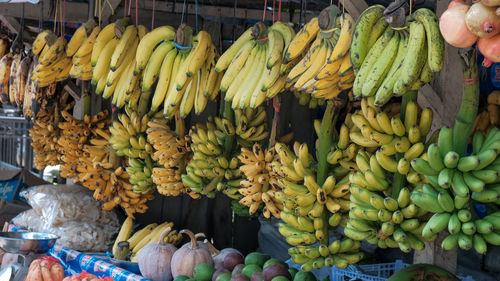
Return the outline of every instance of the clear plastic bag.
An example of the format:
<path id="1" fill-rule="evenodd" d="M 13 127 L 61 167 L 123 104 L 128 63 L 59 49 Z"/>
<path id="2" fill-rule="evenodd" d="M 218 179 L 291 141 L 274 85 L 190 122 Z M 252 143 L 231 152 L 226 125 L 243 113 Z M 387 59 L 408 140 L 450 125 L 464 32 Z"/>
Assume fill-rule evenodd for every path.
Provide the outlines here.
<path id="1" fill-rule="evenodd" d="M 90 222 L 114 226 L 119 226 L 118 220 L 115 213 L 111 211 L 102 211 L 102 203 L 97 201 L 92 197 L 92 193 L 85 188 L 77 185 L 41 185 L 30 188 L 21 194 L 37 214 L 44 218 L 44 222 L 55 228 L 64 222 L 73 221 Z"/>

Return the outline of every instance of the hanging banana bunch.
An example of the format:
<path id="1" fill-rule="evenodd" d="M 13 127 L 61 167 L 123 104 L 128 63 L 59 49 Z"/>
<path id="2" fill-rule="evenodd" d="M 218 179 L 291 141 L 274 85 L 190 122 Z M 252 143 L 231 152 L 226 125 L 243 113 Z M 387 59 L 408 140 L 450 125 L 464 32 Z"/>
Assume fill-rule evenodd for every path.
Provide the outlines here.
<path id="1" fill-rule="evenodd" d="M 37 64 L 33 72 L 31 80 L 34 80 L 38 87 L 42 88 L 59 81 L 62 81 L 68 78 L 71 67 L 71 57 L 68 57 L 65 50 L 67 42 L 65 38 L 56 36 L 51 30 L 46 30 L 38 34 L 33 44 L 32 51 L 35 56 L 37 56 Z"/>
<path id="2" fill-rule="evenodd" d="M 152 179 L 156 186 L 159 193 L 168 196 L 178 196 L 182 194 L 188 194 L 194 199 L 200 198 L 200 194 L 192 191 L 184 185 L 181 179 L 181 175 L 185 172 L 185 164 L 189 161 L 191 156 L 188 137 L 178 137 L 175 132 L 171 130 L 169 126 L 163 122 L 153 120 L 148 122 L 147 137 L 148 142 L 153 146 L 154 150 L 152 157 L 153 160 L 158 162 L 160 166 L 152 169 Z"/>
<path id="3" fill-rule="evenodd" d="M 263 23 L 259 22 L 242 34 L 221 57 L 217 62 L 215 69 L 218 72 L 226 71 L 221 81 L 220 88 L 221 92 L 225 94 L 225 100 L 232 102 L 232 109 L 238 108 L 243 109 L 248 107 L 255 108 L 262 104 L 267 98 L 271 98 L 284 91 L 286 76 L 290 70 L 286 67 L 282 67 L 280 62 L 295 33 L 289 25 L 281 22 L 275 22 L 272 26 L 268 27 Z"/>
<path id="4" fill-rule="evenodd" d="M 354 29 L 355 23 L 352 17 L 348 13 L 343 13 L 335 6 L 330 6 L 321 12 L 318 18 L 311 19 L 297 34 L 289 45 L 284 58 L 283 63 L 289 63 L 296 61 L 295 65 L 290 71 L 286 79 L 286 82 L 289 88 L 295 91 L 310 94 L 313 98 L 331 99 L 337 97 L 341 92 L 349 90 L 352 86 L 354 81 L 354 74 L 351 63 L 349 50 Z"/>
<path id="5" fill-rule="evenodd" d="M 438 21 L 435 13 L 426 8 L 418 9 L 397 27 L 388 26 L 387 22 L 391 21 L 391 13 L 384 16 L 384 7 L 380 5 L 374 5 L 364 11 L 358 20 L 354 31 L 357 35 L 351 42 L 351 60 L 356 73 L 353 89 L 354 97 L 375 97 L 375 106 L 382 106 L 394 96 L 401 96 L 412 90 L 417 90 L 434 79 L 434 74 L 442 69 L 444 62 L 444 40 L 439 30 Z"/>
<path id="6" fill-rule="evenodd" d="M 101 31 L 101 29 L 93 19 L 91 19 L 77 29 L 69 42 L 66 46 L 66 54 L 67 58 L 71 58 L 71 67 L 69 73 L 70 77 L 86 81 L 91 80 L 93 74 L 92 73 L 91 56 L 96 39 Z"/>

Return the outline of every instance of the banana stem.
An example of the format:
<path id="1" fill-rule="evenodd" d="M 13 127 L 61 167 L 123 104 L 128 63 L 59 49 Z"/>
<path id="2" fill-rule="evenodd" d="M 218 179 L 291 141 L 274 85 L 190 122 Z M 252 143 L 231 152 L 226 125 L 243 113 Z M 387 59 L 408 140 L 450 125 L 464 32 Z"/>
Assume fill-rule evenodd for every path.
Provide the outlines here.
<path id="1" fill-rule="evenodd" d="M 116 150 L 112 148 L 112 146 L 109 147 L 110 151 L 108 159 L 110 164 L 112 164 L 114 169 L 116 169 L 118 166 L 120 161 L 120 157 L 117 156 L 116 151 Z M 118 120 L 118 110 L 112 110 L 111 118 L 113 122 Z"/>
<path id="2" fill-rule="evenodd" d="M 175 131 L 178 137 L 184 137 L 185 135 L 185 127 L 184 118 L 183 120 L 180 116 L 180 112 L 178 110 L 175 115 Z"/>
<path id="3" fill-rule="evenodd" d="M 275 145 L 276 141 L 277 130 L 279 121 L 279 111 L 275 110 L 274 112 L 272 124 L 271 131 L 268 144 L 268 147 L 272 147 Z M 278 104 L 278 108 L 279 108 L 280 100 L 279 96 L 278 96 L 273 99 L 273 102 L 275 102 Z"/>
<path id="4" fill-rule="evenodd" d="M 333 121 L 336 113 L 334 101 L 328 101 L 327 104 L 326 110 L 322 119 L 319 137 L 318 160 L 317 178 L 316 179 L 318 185 L 322 186 L 326 179 L 328 170 L 328 165 L 327 158 L 328 152 L 332 143 L 332 134 L 334 127 L 334 123 Z M 323 233 L 325 234 L 323 239 L 321 239 L 320 244 L 329 245 L 328 228 L 328 222 L 327 213 L 325 210 L 320 217 L 323 221 Z"/>
<path id="5" fill-rule="evenodd" d="M 395 173 L 394 175 L 392 187 L 392 194 L 391 192 L 392 197 L 396 199 L 399 195 L 401 188 L 405 186 L 406 181 L 406 177 L 403 175 L 399 173 Z M 401 120 L 404 120 L 406 111 L 406 107 L 408 103 L 412 101 L 416 103 L 417 99 L 418 91 L 408 91 L 402 98 L 400 116 Z M 401 153 L 397 153 L 396 156 L 396 160 L 399 161 L 402 157 L 403 159 L 403 154 Z"/>
<path id="6" fill-rule="evenodd" d="M 82 107 L 82 113 L 81 120 L 83 120 L 83 117 L 90 114 L 91 112 L 91 102 L 89 90 L 89 82 L 87 81 L 82 81 L 82 93 L 81 97 Z"/>
<path id="7" fill-rule="evenodd" d="M 224 107 L 223 118 L 227 119 L 229 122 L 234 123 L 234 113 L 231 107 L 231 101 L 224 101 Z M 229 157 L 231 153 L 234 140 L 234 135 L 230 136 L 227 136 L 224 143 L 224 155 L 227 159 Z"/>
<path id="8" fill-rule="evenodd" d="M 461 105 L 455 121 L 453 139 L 454 149 L 460 156 L 464 156 L 466 153 L 468 139 L 472 129 L 473 123 L 477 114 L 479 99 L 479 91 L 478 68 L 476 57 L 477 54 L 475 48 L 468 48 L 466 49 L 461 49 L 460 54 L 462 59 L 463 75 L 463 92 Z"/>
<path id="9" fill-rule="evenodd" d="M 151 91 L 149 90 L 145 92 L 142 92 L 139 101 L 137 114 L 141 119 L 148 110 L 149 101 L 151 93 Z"/>

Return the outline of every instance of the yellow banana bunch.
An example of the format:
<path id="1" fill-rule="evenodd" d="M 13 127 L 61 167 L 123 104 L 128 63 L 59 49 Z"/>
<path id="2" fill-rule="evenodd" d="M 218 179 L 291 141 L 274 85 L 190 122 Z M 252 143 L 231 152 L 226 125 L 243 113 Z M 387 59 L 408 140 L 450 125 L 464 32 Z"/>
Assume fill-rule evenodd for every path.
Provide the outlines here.
<path id="1" fill-rule="evenodd" d="M 152 159 L 157 162 L 160 166 L 152 169 L 152 179 L 156 186 L 159 193 L 168 196 L 178 196 L 185 193 L 189 194 L 192 198 L 197 199 L 201 196 L 199 194 L 191 191 L 182 183 L 181 176 L 184 172 L 186 163 L 191 158 L 189 143 L 189 138 L 185 137 L 178 137 L 174 131 L 171 131 L 170 127 L 163 122 L 153 120 L 148 122 L 147 137 L 148 142 L 153 146 L 154 153 L 152 155 Z"/>
<path id="2" fill-rule="evenodd" d="M 281 22 L 277 22 L 268 28 L 264 23 L 260 22 L 243 33 L 221 57 L 217 62 L 215 68 L 217 72 L 225 71 L 220 84 L 221 92 L 225 93 L 225 97 L 226 101 L 232 101 L 232 109 L 238 108 L 243 109 L 248 107 L 255 108 L 262 104 L 266 99 L 271 98 L 285 90 L 286 76 L 290 68 L 294 65 L 295 61 L 290 63 L 289 67 L 282 67 L 280 62 L 295 33 L 290 26 Z"/>
<path id="3" fill-rule="evenodd" d="M 181 25 L 176 34 L 185 34 L 182 36 L 177 36 L 176 47 L 172 45 L 168 46 L 168 50 L 161 63 L 156 63 L 157 67 L 151 67 L 159 81 L 154 94 L 152 104 L 151 110 L 155 110 L 163 103 L 164 113 L 168 118 L 172 118 L 178 111 L 182 118 L 186 117 L 194 107 L 196 114 L 200 114 L 204 109 L 209 99 L 214 100 L 218 94 L 219 85 L 222 74 L 218 74 L 215 70 L 215 63 L 219 56 L 214 44 L 209 33 L 203 30 L 197 34 L 192 36 L 192 45 L 190 42 L 190 38 L 193 31 L 189 26 Z M 149 65 L 154 64 L 153 56 L 159 51 L 155 49 L 145 71 L 145 77 L 150 77 Z M 147 79 L 143 81 L 143 92 L 148 86 Z M 180 37 L 183 37 L 183 42 L 179 41 Z"/>
<path id="4" fill-rule="evenodd" d="M 156 223 L 150 224 L 132 234 L 128 240 L 131 253 L 131 258 L 130 258 L 132 262 L 137 262 L 137 255 L 141 249 L 148 245 L 152 243 L 157 243 L 160 238 L 162 233 L 168 228 L 173 228 L 174 223 L 170 222 L 166 222 L 158 224 Z M 164 242 L 176 246 L 182 241 L 182 235 L 175 230 L 170 230 L 164 238 Z"/>
<path id="5" fill-rule="evenodd" d="M 0 102 L 3 104 L 8 104 L 9 102 L 9 85 L 11 72 L 11 68 L 14 56 L 14 54 L 12 53 L 8 53 L 2 57 L 0 61 L 0 83 L 1 81 L 0 90 Z"/>
<path id="6" fill-rule="evenodd" d="M 382 106 L 388 102 L 394 95 L 401 96 L 412 90 L 417 90 L 427 83 L 432 81 L 435 73 L 442 69 L 444 61 L 444 41 L 439 30 L 436 14 L 430 10 L 425 8 L 419 9 L 411 16 L 413 20 L 406 26 L 402 26 L 396 30 L 387 24 L 384 19 L 384 7 L 380 5 L 374 5 L 365 10 L 359 18 L 354 31 L 357 36 L 353 37 L 351 47 L 352 63 L 356 72 L 356 76 L 353 87 L 354 97 L 375 97 L 375 105 Z"/>
<path id="7" fill-rule="evenodd" d="M 275 152 L 274 147 L 264 151 L 259 144 L 255 143 L 251 150 L 244 147 L 241 148 L 241 153 L 238 158 L 242 164 L 239 168 L 247 179 L 240 181 L 241 188 L 237 191 L 244 197 L 238 201 L 243 206 L 249 207 L 249 214 L 252 215 L 258 210 L 261 204 L 265 204 L 262 212 L 265 218 L 270 218 L 272 216 L 279 219 L 284 205 L 273 195 L 280 190 L 278 187 L 277 174 L 271 169 L 271 161 L 278 161 L 278 156 Z"/>
<path id="8" fill-rule="evenodd" d="M 42 88 L 59 81 L 62 81 L 68 78 L 71 70 L 71 57 L 67 56 L 65 51 L 67 43 L 63 37 L 57 37 L 53 32 L 41 32 L 35 40 L 36 47 L 33 52 L 35 55 L 38 53 L 37 65 L 33 71 L 31 79 L 36 83 L 39 88 Z M 42 48 L 41 51 L 38 52 L 38 48 Z"/>
<path id="9" fill-rule="evenodd" d="M 308 22 L 292 41 L 289 46 L 287 52 L 287 60 L 283 60 L 284 63 L 293 59 L 299 59 L 298 63 L 291 69 L 286 79 L 287 87 L 295 91 L 312 95 L 313 98 L 330 99 L 337 97 L 340 93 L 351 89 L 354 81 L 354 74 L 351 63 L 349 49 L 354 28 L 355 23 L 353 18 L 347 13 L 340 14 L 338 8 L 331 6 L 324 10 L 329 13 L 322 13 L 319 17 L 330 16 L 334 15 L 334 20 L 330 20 L 330 24 L 323 26 L 319 26 L 317 17 Z"/>

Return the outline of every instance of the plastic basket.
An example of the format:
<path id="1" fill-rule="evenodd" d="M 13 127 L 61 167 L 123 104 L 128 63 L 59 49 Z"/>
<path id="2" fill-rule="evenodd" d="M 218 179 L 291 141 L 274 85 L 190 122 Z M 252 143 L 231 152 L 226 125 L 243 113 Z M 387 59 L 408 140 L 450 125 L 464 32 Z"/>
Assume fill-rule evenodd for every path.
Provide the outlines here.
<path id="1" fill-rule="evenodd" d="M 400 260 L 396 260 L 395 262 L 391 263 L 372 264 L 355 266 L 351 265 L 344 269 L 333 266 L 331 273 L 331 281 L 349 281 L 353 280 L 368 281 L 384 281 L 388 279 L 391 275 L 409 265 Z M 461 277 L 463 276 L 457 276 L 460 280 L 465 281 L 475 281 L 471 276 Z M 356 268 L 360 268 L 361 272 Z"/>

